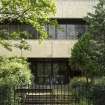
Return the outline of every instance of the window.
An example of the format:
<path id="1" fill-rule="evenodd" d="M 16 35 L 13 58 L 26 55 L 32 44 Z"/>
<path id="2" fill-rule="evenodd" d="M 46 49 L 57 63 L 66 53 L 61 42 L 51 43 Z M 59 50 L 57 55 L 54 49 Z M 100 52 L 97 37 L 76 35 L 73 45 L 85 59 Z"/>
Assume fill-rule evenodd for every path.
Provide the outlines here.
<path id="1" fill-rule="evenodd" d="M 86 23 L 82 21 L 84 20 L 78 19 L 71 19 L 73 20 L 69 19 L 58 19 L 59 27 L 56 27 L 53 25 L 46 24 L 45 27 L 45 32 L 46 30 L 48 34 L 48 38 L 51 39 L 62 39 L 60 40 L 65 39 L 76 39 L 82 35 L 86 30 L 86 25 L 85 25 Z M 10 25 L 1 24 L 0 26 L 0 30 L 5 29 L 7 29 L 5 30 L 9 33 L 8 34 L 13 32 L 16 31 L 23 31 L 25 35 L 26 33 L 29 34 L 24 36 L 26 36 L 30 35 L 31 36 L 25 38 L 28 39 L 39 39 L 40 33 L 35 30 L 31 25 L 21 24 L 8 24 Z"/>
<path id="2" fill-rule="evenodd" d="M 57 30 L 57 39 L 66 39 L 66 24 L 60 24 L 58 29 Z"/>
<path id="3" fill-rule="evenodd" d="M 43 63 L 37 63 L 37 75 L 38 77 L 43 75 L 44 73 L 44 69 L 43 71 L 44 67 Z"/>
<path id="4" fill-rule="evenodd" d="M 76 34 L 78 38 L 81 37 L 82 34 L 85 33 L 86 29 L 85 25 L 76 25 L 75 28 L 77 33 Z"/>
<path id="5" fill-rule="evenodd" d="M 75 25 L 71 24 L 67 24 L 67 39 L 75 39 L 76 37 L 77 32 L 76 34 L 76 32 Z"/>
<path id="6" fill-rule="evenodd" d="M 0 26 L 0 30 L 1 32 L 5 30 L 5 32 L 8 32 L 8 34 L 12 34 L 14 32 L 22 32 L 22 34 L 26 34 L 23 36 L 27 36 L 23 38 L 28 39 L 37 39 L 38 37 L 38 33 L 31 25 L 19 24 L 10 24 L 4 25 L 6 24 L 1 24 Z M 28 35 L 29 35 L 29 36 L 28 37 Z"/>
<path id="7" fill-rule="evenodd" d="M 34 81 L 35 84 L 55 84 L 66 83 L 67 82 L 66 79 L 67 77 L 66 72 L 67 68 L 66 63 L 68 63 L 64 61 L 58 62 L 60 61 L 55 62 L 57 61 L 51 62 L 53 61 L 42 61 L 40 62 L 33 62 L 31 65 L 32 72 L 35 76 Z"/>
<path id="8" fill-rule="evenodd" d="M 48 25 L 48 31 L 47 29 L 48 33 L 49 39 L 76 39 L 82 35 L 82 34 L 86 32 L 86 26 L 87 25 L 83 24 L 78 23 L 80 24 L 75 24 L 71 23 L 73 24 L 66 23 L 64 24 L 59 24 L 59 27 L 55 27 L 55 26 Z"/>
<path id="9" fill-rule="evenodd" d="M 48 26 L 49 28 L 48 29 L 49 33 L 48 31 L 49 37 L 49 39 L 55 39 L 56 37 L 55 26 L 49 25 Z"/>

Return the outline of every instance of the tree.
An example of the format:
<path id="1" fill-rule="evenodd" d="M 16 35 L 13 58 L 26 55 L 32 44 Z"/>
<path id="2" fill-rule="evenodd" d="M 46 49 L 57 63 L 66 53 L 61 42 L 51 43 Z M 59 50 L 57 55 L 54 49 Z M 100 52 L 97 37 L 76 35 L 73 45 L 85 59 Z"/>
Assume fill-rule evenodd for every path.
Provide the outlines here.
<path id="1" fill-rule="evenodd" d="M 55 1 L 53 0 L 49 1 L 51 0 L 1 0 L 0 3 L 0 23 L 3 24 L 8 24 L 8 25 L 12 23 L 26 24 L 30 25 L 36 30 L 40 33 L 40 39 L 44 39 L 47 38 L 47 32 L 45 30 L 45 25 L 46 23 L 50 23 L 50 21 L 49 17 L 53 14 L 55 13 Z M 24 39 L 26 38 L 28 34 L 24 32 L 15 32 L 9 33 L 8 30 L 4 29 L 3 31 L 1 28 L 0 33 L 0 44 L 4 46 L 6 48 L 10 50 L 11 50 L 11 46 L 13 46 L 18 47 L 21 51 L 21 53 L 24 48 L 26 50 L 29 49 L 29 45 L 25 41 Z M 11 45 L 9 41 L 7 41 L 12 39 L 15 40 L 17 39 L 20 40 L 20 44 L 16 45 Z M 8 59 L 9 58 L 4 58 L 7 59 L 6 61 L 8 61 Z M 1 62 L 3 62 L 2 60 Z M 15 60 L 14 62 L 16 62 Z"/>
<path id="2" fill-rule="evenodd" d="M 97 48 L 98 48 L 98 53 L 97 57 L 98 57 L 97 61 L 98 67 L 98 71 L 100 71 L 104 76 L 105 74 L 105 27 L 104 29 L 105 25 L 105 0 L 99 0 L 99 3 L 93 8 L 95 8 L 95 12 L 93 13 L 89 13 L 86 19 L 89 24 L 89 31 L 91 34 L 93 38 L 93 40 L 95 40 Z"/>
<path id="3" fill-rule="evenodd" d="M 105 0 L 99 0 L 99 3 L 93 8 L 95 9 L 94 13 L 88 13 L 88 16 L 86 17 L 86 21 L 88 24 L 88 30 L 79 40 L 75 45 L 72 51 L 71 62 L 72 60 L 72 65 L 81 69 L 84 70 L 85 74 L 86 75 L 92 79 L 93 78 L 95 77 L 93 76 L 101 76 L 99 75 L 103 76 L 104 75 L 105 77 L 105 28 L 104 30 L 105 24 Z"/>
<path id="4" fill-rule="evenodd" d="M 54 15 L 55 11 L 55 0 L 17 0 L 19 1 L 15 0 L 1 0 L 0 3 L 1 7 L 0 10 L 1 16 L 0 21 L 1 23 L 6 22 L 6 23 L 8 22 L 10 23 L 14 21 L 15 22 L 19 21 L 20 22 L 30 24 L 39 32 L 40 32 L 41 36 L 39 37 L 42 39 L 47 37 L 47 34 L 44 27 L 46 23 L 50 23 L 49 18 L 50 17 L 53 15 Z"/>
<path id="5" fill-rule="evenodd" d="M 28 42 L 26 42 L 23 38 L 22 40 L 21 38 L 20 43 L 16 43 L 15 46 L 15 47 L 20 49 L 21 51 L 21 57 L 23 56 L 23 52 L 22 51 L 25 50 L 30 50 L 30 46 L 29 46 Z"/>
<path id="6" fill-rule="evenodd" d="M 19 58 L 15 57 L 7 58 L 0 57 L 0 91 L 1 95 L 0 100 L 0 104 L 7 105 L 19 105 L 15 103 L 17 103 L 18 100 L 19 103 L 19 100 L 17 99 L 19 99 L 17 94 L 15 93 L 14 93 L 15 91 L 13 90 L 20 86 L 27 86 L 27 84 L 31 84 L 31 79 L 32 77 L 31 72 L 28 65 L 30 65 L 26 62 L 28 61 L 24 58 Z M 16 100 L 14 100 L 15 98 Z"/>
<path id="7" fill-rule="evenodd" d="M 47 33 L 45 29 L 45 24 L 51 23 L 49 17 L 55 13 L 55 1 L 53 0 L 49 1 L 51 0 L 1 0 L 0 3 L 0 23 L 3 24 L 8 24 L 8 25 L 12 23 L 26 24 L 30 25 L 36 30 L 40 33 L 40 39 L 42 40 L 46 38 L 47 38 Z M 11 50 L 11 46 L 13 46 L 7 41 L 12 39 L 15 40 L 17 39 L 20 40 L 20 44 L 14 46 L 19 48 L 21 51 L 21 53 L 24 48 L 25 50 L 29 49 L 29 45 L 25 41 L 24 39 L 29 36 L 28 35 L 26 32 L 15 32 L 9 33 L 8 30 L 4 29 L 3 31 L 1 28 L 0 33 L 0 44 L 2 45 L 9 50 Z M 9 58 L 4 58 L 7 59 L 8 59 Z M 5 60 L 7 61 L 9 60 Z"/>
<path id="8" fill-rule="evenodd" d="M 94 7 L 94 12 L 92 13 L 88 13 L 88 16 L 86 17 L 86 21 L 89 25 L 88 24 L 89 29 L 88 27 L 90 33 L 93 37 L 94 40 L 101 42 L 101 43 L 105 41 L 105 28 L 104 30 L 105 24 L 105 0 L 99 0 L 98 4 L 95 6 Z"/>
<path id="9" fill-rule="evenodd" d="M 45 25 L 46 23 L 49 24 L 56 24 L 56 21 L 54 20 L 50 20 L 52 19 L 48 18 L 55 14 L 55 0 L 25 0 L 1 0 L 0 3 L 0 23 L 3 24 L 8 24 L 8 25 L 12 23 L 15 24 L 19 23 L 20 24 L 25 24 L 30 25 L 36 30 L 40 33 L 40 40 L 43 40 L 47 38 L 47 33 L 45 29 Z M 16 31 L 12 33 L 9 33 L 8 30 L 5 29 L 5 30 L 0 29 L 0 44 L 9 50 L 13 50 L 11 48 L 12 45 L 7 41 L 7 39 L 11 40 L 9 39 L 20 39 L 20 40 L 27 37 L 28 39 L 27 33 L 26 35 L 22 35 L 28 32 L 18 32 Z"/>
<path id="10" fill-rule="evenodd" d="M 85 77 L 86 75 L 87 82 L 88 84 L 88 80 L 90 77 L 92 81 L 93 75 L 98 75 L 100 74 L 96 71 L 98 70 L 97 62 L 96 58 L 97 60 L 98 50 L 96 44 L 94 40 L 92 40 L 92 38 L 90 34 L 91 33 L 85 33 L 74 46 L 73 50 L 72 48 L 72 52 L 71 56 L 72 55 L 70 60 L 71 62 L 72 68 L 74 68 L 78 70 L 78 69 L 81 70 L 84 75 Z"/>
<path id="11" fill-rule="evenodd" d="M 55 0 L 25 0 L 1 0 L 0 3 L 0 23 L 3 24 L 8 24 L 8 25 L 12 23 L 15 24 L 17 23 L 22 24 L 26 24 L 30 25 L 36 30 L 40 33 L 40 39 L 42 40 L 47 38 L 47 33 L 45 29 L 45 25 L 46 23 L 49 24 L 56 24 L 56 21 L 55 20 L 51 20 L 48 18 L 52 16 L 53 14 L 54 16 L 55 10 Z M 5 30 L 0 29 L 0 44 L 9 50 L 13 50 L 11 48 L 12 45 L 6 40 L 9 39 L 20 39 L 28 37 L 26 33 L 26 36 L 25 36 L 21 34 L 25 34 L 25 32 L 16 32 L 16 31 L 12 33 L 9 33 L 8 30 L 5 29 Z"/>
<path id="12" fill-rule="evenodd" d="M 45 25 L 46 23 L 48 24 L 56 22 L 54 21 L 50 21 L 49 17 L 51 17 L 55 12 L 55 1 L 53 0 L 0 0 L 0 24 L 4 24 L 8 25 L 12 23 L 26 24 L 31 26 L 40 33 L 40 39 L 42 40 L 47 38 L 47 33 L 45 29 Z M 0 93 L 5 93 L 5 95 L 2 95 L 2 98 L 0 98 L 0 102 L 4 105 L 15 105 L 13 104 L 15 103 L 10 100 L 13 99 L 12 94 L 13 94 L 13 90 L 12 88 L 15 86 L 21 85 L 28 84 L 31 82 L 31 77 L 32 77 L 31 73 L 29 69 L 29 66 L 27 62 L 27 59 L 23 58 L 20 58 L 16 57 L 12 58 L 0 57 Z M 26 38 L 28 34 L 25 32 L 18 32 L 14 31 L 13 33 L 9 33 L 8 30 L 4 29 L 5 30 L 0 29 L 0 45 L 4 46 L 6 48 L 11 51 L 12 46 L 18 47 L 21 51 L 21 56 L 22 54 L 22 50 L 25 49 L 29 49 L 29 45 L 26 43 L 24 39 Z M 11 45 L 10 42 L 11 38 L 13 40 L 20 40 L 20 44 L 16 45 Z M 12 91 L 10 90 L 12 89 Z M 2 91 L 4 92 L 1 92 Z"/>

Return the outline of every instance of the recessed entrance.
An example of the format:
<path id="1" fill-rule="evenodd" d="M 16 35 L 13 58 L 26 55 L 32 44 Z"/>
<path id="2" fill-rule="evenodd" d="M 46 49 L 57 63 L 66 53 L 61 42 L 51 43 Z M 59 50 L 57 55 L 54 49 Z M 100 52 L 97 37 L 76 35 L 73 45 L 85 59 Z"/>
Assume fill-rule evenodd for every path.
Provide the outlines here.
<path id="1" fill-rule="evenodd" d="M 32 73 L 34 76 L 34 84 L 47 85 L 48 83 L 48 85 L 52 84 L 55 85 L 64 84 L 68 84 L 69 82 L 69 75 L 68 64 L 68 60 L 62 59 L 55 59 L 57 60 L 53 59 L 30 59 L 29 61 L 31 62 L 30 65 L 32 72 Z"/>

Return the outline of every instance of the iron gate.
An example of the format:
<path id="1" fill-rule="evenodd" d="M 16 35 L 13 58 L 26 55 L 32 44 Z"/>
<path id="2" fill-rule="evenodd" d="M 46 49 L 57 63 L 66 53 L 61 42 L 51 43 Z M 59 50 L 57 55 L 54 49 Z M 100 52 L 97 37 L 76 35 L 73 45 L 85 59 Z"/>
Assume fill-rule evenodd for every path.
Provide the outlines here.
<path id="1" fill-rule="evenodd" d="M 71 103 L 76 105 L 78 103 L 79 99 L 73 96 L 75 95 L 71 94 L 70 87 L 70 79 L 68 67 L 68 60 L 66 59 L 34 59 L 30 59 L 30 67 L 32 71 L 33 76 L 34 74 L 33 82 L 32 86 L 22 87 L 18 89 L 17 90 L 18 94 L 19 92 L 20 97 L 23 97 L 21 103 L 24 103 L 26 105 L 70 105 Z"/>
<path id="2" fill-rule="evenodd" d="M 69 71 L 67 67 L 68 61 L 67 59 L 34 59 L 32 60 L 31 58 L 30 63 L 30 67 L 32 71 L 32 73 L 34 77 L 32 81 L 32 85 L 30 87 L 30 85 L 15 87 L 13 96 L 11 97 L 14 97 L 13 100 L 14 105 L 78 105 L 79 101 L 79 97 L 76 97 L 75 93 L 74 95 L 70 88 L 70 76 L 68 71 Z M 9 100 L 9 97 L 6 102 L 6 104 L 4 103 L 0 103 L 0 105 L 12 105 L 12 104 L 8 104 Z M 2 101 L 2 96 L 1 99 Z"/>
<path id="3" fill-rule="evenodd" d="M 79 98 L 72 94 L 71 93 L 70 88 L 68 84 L 64 84 L 60 82 L 58 85 L 58 83 L 56 84 L 52 82 L 50 83 L 52 84 L 34 84 L 31 86 L 20 87 L 16 89 L 16 92 L 18 95 L 19 98 L 20 96 L 19 105 L 21 104 L 22 105 L 78 105 L 79 101 Z M 42 79 L 48 78 L 46 77 L 39 77 Z M 62 78 L 64 77 L 60 77 L 58 78 Z"/>

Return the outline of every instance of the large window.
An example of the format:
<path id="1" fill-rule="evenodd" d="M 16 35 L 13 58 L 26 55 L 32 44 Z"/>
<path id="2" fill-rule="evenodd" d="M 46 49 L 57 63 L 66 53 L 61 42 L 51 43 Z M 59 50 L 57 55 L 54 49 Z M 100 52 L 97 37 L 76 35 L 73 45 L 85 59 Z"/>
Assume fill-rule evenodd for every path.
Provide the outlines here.
<path id="1" fill-rule="evenodd" d="M 37 61 L 31 62 L 31 66 L 32 72 L 35 77 L 34 82 L 36 84 L 62 84 L 60 83 L 64 84 L 69 82 L 68 78 L 69 78 L 67 71 L 67 61 L 63 60 L 59 60 L 55 61 L 53 60 L 49 60 L 45 61 L 47 60 L 43 60 L 41 61 Z"/>
<path id="2" fill-rule="evenodd" d="M 0 27 L 0 33 L 1 33 L 6 36 L 14 33 L 15 32 L 19 33 L 20 31 L 21 34 L 22 39 L 23 37 L 22 36 L 24 36 L 25 39 L 37 39 L 38 37 L 38 33 L 31 25 L 17 24 L 10 24 L 4 25 L 6 24 L 1 24 Z"/>
<path id="3" fill-rule="evenodd" d="M 67 19 L 58 19 L 58 25 L 59 23 L 58 27 L 57 27 L 53 25 L 46 24 L 45 27 L 46 32 L 47 30 L 48 35 L 48 39 L 62 39 L 60 40 L 67 39 L 76 39 L 82 35 L 86 30 L 86 23 L 81 20 L 73 19 L 75 20 Z M 17 31 L 22 31 L 24 35 L 25 34 L 28 34 L 24 36 L 26 36 L 26 39 L 39 39 L 39 35 L 40 36 L 38 32 L 30 25 L 18 24 L 10 24 L 6 25 L 2 24 L 0 26 L 0 31 L 1 33 L 3 29 L 3 33 L 5 28 L 5 30 L 8 34 L 12 34 L 11 33 L 16 31 L 19 32 Z M 29 38 L 28 36 L 29 34 Z"/>
<path id="4" fill-rule="evenodd" d="M 86 25 L 82 24 L 72 24 L 66 23 L 68 24 L 59 24 L 59 26 L 57 28 L 53 26 L 48 25 L 50 26 L 48 26 L 48 31 L 49 39 L 76 39 L 80 37 L 80 36 L 86 32 Z"/>

